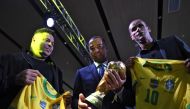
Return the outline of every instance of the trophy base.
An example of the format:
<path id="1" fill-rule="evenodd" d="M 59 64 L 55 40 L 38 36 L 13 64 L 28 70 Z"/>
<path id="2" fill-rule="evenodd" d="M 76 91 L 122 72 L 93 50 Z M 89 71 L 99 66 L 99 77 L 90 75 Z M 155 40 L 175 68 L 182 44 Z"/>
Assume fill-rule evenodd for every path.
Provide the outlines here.
<path id="1" fill-rule="evenodd" d="M 105 95 L 102 91 L 102 93 L 98 91 L 97 91 L 93 93 L 86 98 L 86 102 L 92 106 L 98 108 L 96 109 L 101 109 L 102 105 L 103 98 Z"/>

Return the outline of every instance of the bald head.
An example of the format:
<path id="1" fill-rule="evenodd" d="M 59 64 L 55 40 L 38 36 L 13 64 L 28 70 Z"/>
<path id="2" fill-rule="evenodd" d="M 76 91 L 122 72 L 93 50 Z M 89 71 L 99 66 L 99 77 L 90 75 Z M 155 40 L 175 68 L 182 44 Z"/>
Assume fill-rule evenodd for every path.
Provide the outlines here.
<path id="1" fill-rule="evenodd" d="M 131 32 L 133 31 L 131 30 L 136 30 L 137 26 L 141 26 L 148 27 L 146 23 L 141 19 L 137 19 L 133 20 L 129 25 L 129 29 L 128 27 L 130 33 Z"/>
<path id="2" fill-rule="evenodd" d="M 139 19 L 136 19 L 132 21 L 129 25 L 129 31 L 131 39 L 134 41 L 141 47 L 148 44 L 153 42 L 153 40 L 150 34 L 151 31 L 147 25 L 143 20 Z"/>

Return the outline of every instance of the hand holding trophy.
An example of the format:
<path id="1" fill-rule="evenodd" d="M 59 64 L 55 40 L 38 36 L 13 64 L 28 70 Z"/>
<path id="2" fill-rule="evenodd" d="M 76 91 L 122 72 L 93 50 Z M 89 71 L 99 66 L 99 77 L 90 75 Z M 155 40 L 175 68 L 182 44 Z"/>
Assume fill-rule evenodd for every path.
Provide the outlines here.
<path id="1" fill-rule="evenodd" d="M 101 108 L 103 99 L 106 94 L 111 90 L 112 90 L 108 85 L 107 81 L 106 83 L 107 78 L 109 78 L 109 73 L 118 73 L 119 77 L 119 79 L 124 80 L 126 79 L 126 68 L 124 63 L 120 61 L 111 61 L 110 63 L 109 61 L 107 68 L 104 73 L 104 75 L 98 85 L 95 92 L 90 95 L 86 98 L 86 102 L 91 105 L 97 108 L 98 109 L 100 109 Z"/>

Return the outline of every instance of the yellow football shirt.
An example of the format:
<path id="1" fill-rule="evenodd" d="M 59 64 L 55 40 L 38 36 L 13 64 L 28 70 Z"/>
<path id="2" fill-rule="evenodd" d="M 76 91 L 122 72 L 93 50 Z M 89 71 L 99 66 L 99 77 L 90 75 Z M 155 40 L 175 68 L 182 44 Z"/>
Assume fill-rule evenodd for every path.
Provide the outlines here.
<path id="1" fill-rule="evenodd" d="M 50 84 L 43 76 L 39 76 L 41 77 L 37 77 L 36 81 L 31 85 L 26 85 L 15 98 L 12 102 L 9 108 L 10 109 L 65 109 L 65 106 L 63 98 L 64 95 L 68 93 L 66 93 L 61 95 L 59 95 L 56 91 Z"/>
<path id="2" fill-rule="evenodd" d="M 133 85 L 135 85 L 136 89 L 136 109 L 190 109 L 190 72 L 189 74 L 186 67 L 185 69 L 184 61 L 175 60 L 157 59 L 148 59 L 136 58 L 134 67 L 131 69 L 133 81 Z"/>

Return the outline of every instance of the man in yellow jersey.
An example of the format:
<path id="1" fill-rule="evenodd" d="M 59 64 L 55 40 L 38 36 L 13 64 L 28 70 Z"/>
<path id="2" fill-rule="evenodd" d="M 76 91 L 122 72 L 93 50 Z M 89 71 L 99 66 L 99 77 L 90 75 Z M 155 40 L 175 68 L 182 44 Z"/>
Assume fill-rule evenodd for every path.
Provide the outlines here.
<path id="1" fill-rule="evenodd" d="M 190 55 L 190 49 L 188 45 L 182 41 L 179 37 L 175 36 L 171 36 L 160 40 L 154 40 L 150 34 L 151 30 L 143 20 L 139 19 L 136 19 L 132 21 L 129 26 L 129 31 L 131 39 L 137 43 L 139 50 L 139 52 L 136 57 L 146 58 L 157 59 L 165 59 L 182 60 L 186 62 L 184 64 L 189 71 L 190 69 L 190 59 L 189 61 Z M 133 68 L 134 62 L 135 57 L 130 57 L 126 62 L 126 66 L 129 68 Z M 126 94 L 125 91 L 121 94 L 120 99 L 122 99 L 124 103 L 126 100 L 127 99 L 131 99 L 124 96 L 127 96 L 127 92 Z M 157 84 L 159 82 L 156 80 L 150 80 L 151 83 L 153 83 Z M 134 92 L 137 96 L 138 93 L 135 93 L 135 85 L 134 87 Z M 144 106 L 140 108 L 147 108 Z M 171 83 L 170 81 L 169 83 Z"/>
<path id="2" fill-rule="evenodd" d="M 63 76 L 61 71 L 55 64 L 51 59 L 50 56 L 51 55 L 54 48 L 54 37 L 55 35 L 53 30 L 46 28 L 40 28 L 35 31 L 31 42 L 29 51 L 23 51 L 19 53 L 11 54 L 5 54 L 0 56 L 0 108 L 3 109 L 7 109 L 11 102 L 19 92 L 25 85 L 28 85 L 33 84 L 37 77 L 41 74 L 42 74 L 58 93 L 63 93 L 64 91 L 62 87 Z"/>

